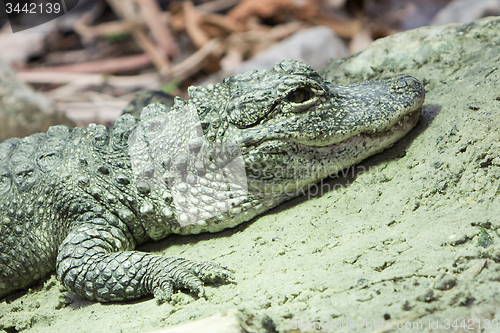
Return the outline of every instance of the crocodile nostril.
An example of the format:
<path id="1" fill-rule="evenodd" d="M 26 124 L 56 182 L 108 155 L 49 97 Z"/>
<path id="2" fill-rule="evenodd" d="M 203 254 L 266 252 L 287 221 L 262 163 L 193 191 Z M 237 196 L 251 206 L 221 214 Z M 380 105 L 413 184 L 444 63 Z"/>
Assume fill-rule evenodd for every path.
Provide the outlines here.
<path id="1" fill-rule="evenodd" d="M 425 90 L 422 83 L 419 80 L 412 76 L 406 75 L 401 75 L 396 77 L 396 81 L 392 84 L 392 90 L 397 93 L 405 93 L 411 91 L 419 95 L 425 95 Z"/>
<path id="2" fill-rule="evenodd" d="M 400 88 L 400 89 L 412 86 L 416 84 L 417 84 L 418 80 L 411 76 L 405 75 L 401 75 L 397 77 L 396 85 L 395 88 Z"/>
<path id="3" fill-rule="evenodd" d="M 400 78 L 399 79 L 396 83 L 395 86 L 395 88 L 399 89 L 402 89 L 408 86 L 408 83 L 404 77 Z"/>

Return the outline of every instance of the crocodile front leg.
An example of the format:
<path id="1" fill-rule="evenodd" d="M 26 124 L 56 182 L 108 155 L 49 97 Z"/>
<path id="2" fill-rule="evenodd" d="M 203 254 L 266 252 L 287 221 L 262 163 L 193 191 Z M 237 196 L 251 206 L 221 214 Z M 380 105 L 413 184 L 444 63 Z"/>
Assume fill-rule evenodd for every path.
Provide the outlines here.
<path id="1" fill-rule="evenodd" d="M 136 251 L 128 251 L 134 246 L 122 225 L 113 218 L 98 216 L 94 216 L 90 221 L 74 223 L 70 232 L 59 248 L 56 267 L 57 273 L 64 286 L 81 296 L 89 299 L 103 302 L 135 299 L 152 293 L 160 302 L 169 300 L 173 289 L 185 288 L 195 293 L 200 297 L 204 297 L 204 289 L 203 282 L 227 281 L 235 278 L 229 271 L 215 264 L 207 262 L 198 263 L 182 258 L 166 257 L 158 255 Z"/>

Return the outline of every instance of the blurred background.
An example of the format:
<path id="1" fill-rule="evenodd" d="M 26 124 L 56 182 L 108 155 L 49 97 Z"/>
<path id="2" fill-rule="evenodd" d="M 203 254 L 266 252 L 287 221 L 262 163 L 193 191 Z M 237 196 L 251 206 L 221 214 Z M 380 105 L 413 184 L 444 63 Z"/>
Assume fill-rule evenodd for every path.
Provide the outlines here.
<path id="1" fill-rule="evenodd" d="M 225 77 L 251 69 L 269 68 L 282 59 L 289 58 L 301 60 L 320 70 L 332 58 L 342 58 L 360 51 L 377 39 L 403 31 L 429 25 L 469 22 L 487 16 L 500 15 L 500 0 L 199 0 L 195 1 L 131 0 L 32 1 L 38 11 L 34 14 L 20 7 L 15 8 L 6 0 L 0 16 L 0 141 L 13 136 L 22 137 L 32 133 L 44 131 L 52 124 L 85 126 L 92 122 L 111 125 L 139 89 L 158 89 L 187 99 L 187 86 L 220 82 Z M 48 3 L 62 3 L 61 14 L 55 19 L 46 13 Z"/>

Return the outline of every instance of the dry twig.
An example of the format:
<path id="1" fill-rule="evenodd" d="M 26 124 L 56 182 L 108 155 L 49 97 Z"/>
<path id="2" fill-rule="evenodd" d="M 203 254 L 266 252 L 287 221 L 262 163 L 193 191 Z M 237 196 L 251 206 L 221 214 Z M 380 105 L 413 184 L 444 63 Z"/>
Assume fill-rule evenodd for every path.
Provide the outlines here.
<path id="1" fill-rule="evenodd" d="M 148 87 L 152 88 L 158 86 L 160 82 L 159 75 L 155 73 L 144 74 L 131 76 L 115 76 L 100 74 L 65 73 L 49 72 L 18 72 L 17 77 L 20 81 L 28 83 L 47 84 L 53 84 L 60 85 L 69 84 L 79 86 L 101 86 L 105 84 L 115 87 L 123 88 L 128 90 L 137 89 Z"/>
<path id="2" fill-rule="evenodd" d="M 162 13 L 161 9 L 155 0 L 135 0 L 136 2 L 142 9 L 145 21 L 150 30 L 153 37 L 158 44 L 162 47 L 165 54 L 171 57 L 175 56 L 178 52 L 177 47 L 170 31 L 165 21 L 165 17 Z"/>
<path id="3" fill-rule="evenodd" d="M 152 62 L 147 55 L 143 54 L 135 55 L 102 60 L 83 63 L 79 63 L 68 65 L 43 68 L 38 68 L 21 71 L 24 72 L 44 72 L 48 73 L 59 72 L 82 73 L 114 73 L 125 72 L 139 69 L 148 65 Z"/>
<path id="4" fill-rule="evenodd" d="M 201 69 L 205 60 L 212 54 L 217 53 L 221 53 L 222 44 L 220 43 L 218 39 L 213 39 L 209 41 L 185 60 L 182 62 L 174 66 L 167 72 L 165 76 L 167 80 L 172 80 L 181 81 L 187 78 Z"/>
<path id="5" fill-rule="evenodd" d="M 151 59 L 155 66 L 161 74 L 167 72 L 170 66 L 169 61 L 165 54 L 163 54 L 149 38 L 141 28 L 136 28 L 132 30 L 132 34 L 134 38 L 141 47 L 148 55 Z M 138 16 L 134 9 L 133 0 L 107 0 L 110 5 L 118 16 L 125 19 L 133 20 Z"/>
<path id="6" fill-rule="evenodd" d="M 238 4 L 241 0 L 215 0 L 201 4 L 195 7 L 200 11 L 206 13 L 213 13 L 225 10 L 230 8 Z"/>
<path id="7" fill-rule="evenodd" d="M 186 30 L 190 37 L 194 45 L 198 48 L 200 48 L 208 42 L 210 38 L 205 31 L 201 28 L 201 24 L 200 13 L 193 7 L 192 3 L 188 2 L 184 2 L 183 4 L 184 22 Z"/>
<path id="8" fill-rule="evenodd" d="M 84 20 L 80 20 L 75 23 L 75 29 L 79 35 L 88 40 L 92 40 L 96 38 L 96 37 L 114 35 L 126 33 L 145 25 L 144 19 L 140 18 L 136 18 L 128 20 L 121 20 L 112 22 L 108 22 L 100 24 L 95 26 L 88 26 Z"/>

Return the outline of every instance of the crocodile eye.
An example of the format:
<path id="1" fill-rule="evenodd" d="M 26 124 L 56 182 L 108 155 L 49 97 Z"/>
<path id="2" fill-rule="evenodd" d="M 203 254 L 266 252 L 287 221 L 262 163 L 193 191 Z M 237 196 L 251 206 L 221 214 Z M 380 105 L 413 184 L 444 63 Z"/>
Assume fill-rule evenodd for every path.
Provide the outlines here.
<path id="1" fill-rule="evenodd" d="M 306 88 L 297 88 L 289 93 L 287 96 L 287 100 L 294 103 L 302 103 L 310 99 L 314 96 L 314 93 L 310 90 Z"/>

